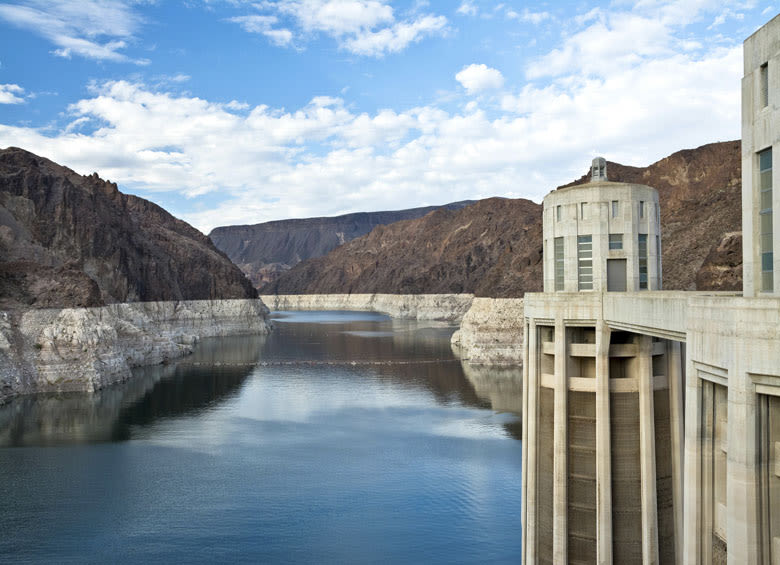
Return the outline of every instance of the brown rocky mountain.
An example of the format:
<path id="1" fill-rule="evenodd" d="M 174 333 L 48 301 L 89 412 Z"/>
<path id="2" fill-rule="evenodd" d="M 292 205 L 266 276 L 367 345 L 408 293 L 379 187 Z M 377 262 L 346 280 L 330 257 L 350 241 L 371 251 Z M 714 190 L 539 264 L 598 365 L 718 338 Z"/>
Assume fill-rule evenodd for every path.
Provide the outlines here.
<path id="1" fill-rule="evenodd" d="M 18 148 L 0 149 L 0 309 L 18 306 L 47 307 L 100 305 L 113 302 L 256 297 L 256 291 L 237 267 L 200 232 L 149 201 L 119 192 L 116 184 L 102 180 L 96 175 L 82 176 L 67 168 Z"/>
<path id="2" fill-rule="evenodd" d="M 257 287 L 273 281 L 302 260 L 322 256 L 344 243 L 366 234 L 378 226 L 421 217 L 430 212 L 441 208 L 458 209 L 473 203 L 473 201 L 462 201 L 439 206 L 433 206 L 393 211 L 355 213 L 338 216 L 274 221 L 251 225 L 226 226 L 216 228 L 208 235 L 214 244 L 239 266 Z"/>
<path id="3" fill-rule="evenodd" d="M 436 211 L 421 218 L 378 227 L 368 234 L 337 248 L 326 256 L 302 262 L 275 281 L 261 288 L 261 293 L 408 293 L 473 292 L 479 296 L 516 297 L 542 288 L 541 206 L 530 201 L 491 198 L 456 211 Z M 607 167 L 610 180 L 642 183 L 658 188 L 662 211 L 663 283 L 666 290 L 741 290 L 741 165 L 739 140 L 710 144 L 691 150 L 680 151 L 647 167 L 630 167 L 610 162 Z M 571 184 L 587 182 L 586 176 Z"/>
<path id="4" fill-rule="evenodd" d="M 541 206 L 528 200 L 489 198 L 457 211 L 446 210 L 434 211 L 420 219 L 403 221 L 375 228 L 371 233 L 337 248 L 326 256 L 302 262 L 273 283 L 262 288 L 260 293 L 329 293 L 338 292 L 371 293 L 448 293 L 475 292 L 482 295 L 508 296 L 541 289 L 542 280 L 541 259 Z"/>

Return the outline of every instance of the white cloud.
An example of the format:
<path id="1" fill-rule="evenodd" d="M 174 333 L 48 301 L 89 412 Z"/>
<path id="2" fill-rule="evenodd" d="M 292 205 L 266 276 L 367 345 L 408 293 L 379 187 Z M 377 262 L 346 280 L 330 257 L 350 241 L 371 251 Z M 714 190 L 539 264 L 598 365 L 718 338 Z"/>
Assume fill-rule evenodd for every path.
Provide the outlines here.
<path id="1" fill-rule="evenodd" d="M 321 31 L 337 37 L 348 34 L 355 34 L 367 29 L 371 29 L 384 24 L 392 24 L 395 20 L 392 7 L 382 2 L 374 0 L 284 0 L 277 3 L 276 7 L 279 12 L 289 15 L 295 18 L 303 29 L 307 31 Z"/>
<path id="2" fill-rule="evenodd" d="M 364 31 L 351 38 L 346 39 L 341 45 L 353 54 L 372 56 L 381 56 L 387 53 L 395 53 L 403 50 L 412 43 L 417 42 L 427 36 L 442 32 L 446 28 L 447 20 L 444 16 L 437 16 L 427 15 L 410 22 L 397 22 L 393 26 L 384 28 L 377 31 Z"/>
<path id="3" fill-rule="evenodd" d="M 19 104 L 24 102 L 24 89 L 16 84 L 0 84 L 0 104 Z"/>
<path id="4" fill-rule="evenodd" d="M 127 48 L 127 41 L 133 37 L 142 23 L 140 16 L 133 10 L 129 2 L 120 0 L 85 0 L 77 2 L 66 0 L 24 0 L 16 4 L 0 4 L 0 17 L 13 25 L 41 35 L 56 46 L 52 54 L 66 58 L 75 55 L 98 60 L 147 64 L 147 60 L 133 60 L 119 51 Z"/>
<path id="5" fill-rule="evenodd" d="M 456 80 L 471 94 L 493 89 L 498 89 L 502 87 L 504 83 L 504 78 L 500 71 L 489 67 L 484 64 L 472 64 L 465 67 L 455 75 Z"/>
<path id="6" fill-rule="evenodd" d="M 582 174 L 595 153 L 626 164 L 643 165 L 679 149 L 739 136 L 739 79 L 741 72 L 740 46 L 710 50 L 695 58 L 689 53 L 676 53 L 642 61 L 624 73 L 600 77 L 569 75 L 546 85 L 533 85 L 503 95 L 503 113 L 492 117 L 474 100 L 458 114 L 430 105 L 399 112 L 387 108 L 373 113 L 354 113 L 341 98 L 316 97 L 298 110 L 287 111 L 262 105 L 249 107 L 237 102 L 217 103 L 188 95 L 156 91 L 139 83 L 120 81 L 93 85 L 90 95 L 67 108 L 72 122 L 59 131 L 0 125 L 0 146 L 19 145 L 88 174 L 94 171 L 137 192 L 170 191 L 207 199 L 202 211 L 171 211 L 205 231 L 220 225 L 413 206 L 497 195 L 539 199 L 549 190 Z"/>
<path id="7" fill-rule="evenodd" d="M 132 60 L 120 51 L 127 46 L 127 40 L 131 39 L 142 23 L 141 17 L 135 12 L 127 1 L 117 0 L 85 0 L 78 2 L 66 0 L 24 0 L 17 4 L 0 4 L 0 17 L 13 25 L 41 35 L 57 47 L 51 52 L 60 57 L 79 56 L 98 60 L 147 64 L 147 60 Z"/>
<path id="8" fill-rule="evenodd" d="M 272 28 L 278 22 L 278 18 L 274 16 L 260 15 L 255 14 L 230 18 L 229 17 L 228 21 L 239 24 L 246 32 L 261 34 L 268 38 L 274 45 L 281 46 L 287 46 L 292 42 L 293 36 L 290 30 L 282 28 Z"/>
<path id="9" fill-rule="evenodd" d="M 473 2 L 469 2 L 468 0 L 464 0 L 457 9 L 456 13 L 463 15 L 469 16 L 473 16 L 477 15 L 478 11 L 477 7 L 475 6 Z"/>
<path id="10" fill-rule="evenodd" d="M 552 15 L 548 12 L 544 11 L 536 12 L 532 12 L 526 7 L 521 14 L 510 8 L 506 10 L 506 16 L 508 19 L 512 19 L 531 23 L 537 25 L 547 20 L 552 19 Z"/>
<path id="11" fill-rule="evenodd" d="M 424 5 L 419 5 L 410 19 L 398 20 L 395 16 L 392 6 L 383 0 L 276 0 L 257 3 L 253 5 L 260 13 L 230 18 L 231 22 L 240 24 L 246 31 L 263 34 L 275 44 L 281 46 L 288 46 L 299 40 L 303 42 L 309 36 L 322 33 L 335 39 L 341 48 L 354 54 L 377 57 L 401 51 L 412 43 L 417 42 L 425 37 L 444 33 L 447 23 L 447 17 L 416 13 Z M 278 27 L 283 18 L 290 27 Z"/>

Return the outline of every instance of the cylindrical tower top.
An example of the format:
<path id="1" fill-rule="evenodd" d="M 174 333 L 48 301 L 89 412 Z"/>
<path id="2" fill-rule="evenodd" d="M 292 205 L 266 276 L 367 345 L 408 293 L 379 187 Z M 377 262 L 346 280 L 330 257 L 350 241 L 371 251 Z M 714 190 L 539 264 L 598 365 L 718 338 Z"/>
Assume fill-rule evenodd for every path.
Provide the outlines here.
<path id="1" fill-rule="evenodd" d="M 544 292 L 622 291 L 660 290 L 662 277 L 660 230 L 660 212 L 658 194 L 655 189 L 645 185 L 606 181 L 606 161 L 602 158 L 593 159 L 591 182 L 556 190 L 545 196 L 543 217 L 544 251 Z"/>

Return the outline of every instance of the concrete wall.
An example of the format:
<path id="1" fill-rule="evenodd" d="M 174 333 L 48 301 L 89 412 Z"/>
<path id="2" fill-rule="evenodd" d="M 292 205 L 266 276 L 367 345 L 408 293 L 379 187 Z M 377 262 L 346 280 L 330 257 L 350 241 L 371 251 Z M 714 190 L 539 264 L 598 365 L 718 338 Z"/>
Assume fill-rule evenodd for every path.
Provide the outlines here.
<path id="1" fill-rule="evenodd" d="M 772 174 L 773 196 L 774 290 L 772 294 L 780 294 L 780 17 L 776 17 L 746 40 L 744 44 L 744 75 L 742 81 L 742 192 L 743 258 L 743 287 L 746 296 L 755 296 L 761 292 L 760 229 L 759 213 L 760 201 L 758 162 L 758 152 L 768 148 L 773 149 L 773 165 Z M 765 63 L 768 67 L 768 106 L 763 106 L 760 97 L 761 67 Z"/>
<path id="2" fill-rule="evenodd" d="M 686 563 L 708 563 L 717 558 L 719 552 L 726 551 L 729 563 L 776 563 L 780 558 L 780 532 L 770 529 L 780 518 L 780 509 L 768 503 L 772 500 L 769 483 L 778 481 L 778 452 L 774 441 L 770 441 L 772 423 L 780 420 L 780 406 L 775 399 L 780 399 L 780 298 L 693 297 L 688 304 L 688 346 L 686 402 L 685 483 Z M 720 454 L 725 454 L 723 461 L 724 476 L 717 475 Z M 719 392 L 726 401 L 719 401 Z M 725 496 L 719 495 L 721 487 Z"/>
<path id="3" fill-rule="evenodd" d="M 313 294 L 309 295 L 265 295 L 261 297 L 271 310 L 349 310 L 381 312 L 397 318 L 459 322 L 468 310 L 474 297 L 470 294 L 430 294 L 408 295 L 376 294 Z"/>
<path id="4" fill-rule="evenodd" d="M 0 312 L 0 402 L 16 395 L 39 392 L 92 391 L 129 378 L 131 367 L 160 363 L 189 353 L 200 338 L 214 336 L 267 333 L 270 328 L 267 318 L 268 310 L 261 300 L 205 300 L 197 301 L 127 303 L 95 308 L 38 309 L 19 312 Z"/>

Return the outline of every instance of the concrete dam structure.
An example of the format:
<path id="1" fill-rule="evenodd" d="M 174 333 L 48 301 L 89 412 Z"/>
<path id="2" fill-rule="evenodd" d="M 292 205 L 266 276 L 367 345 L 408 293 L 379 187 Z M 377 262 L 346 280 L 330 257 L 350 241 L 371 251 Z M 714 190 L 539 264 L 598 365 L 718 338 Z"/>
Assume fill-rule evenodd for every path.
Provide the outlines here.
<path id="1" fill-rule="evenodd" d="M 651 187 L 609 181 L 604 159 L 594 159 L 591 183 L 553 191 L 544 200 L 544 293 L 526 293 L 524 304 L 523 433 L 523 563 L 597 563 L 780 564 L 780 257 L 774 258 L 773 248 L 780 245 L 780 222 L 772 210 L 780 205 L 780 166 L 774 167 L 774 153 L 780 154 L 780 15 L 745 40 L 742 91 L 744 293 L 663 292 L 658 196 Z"/>

